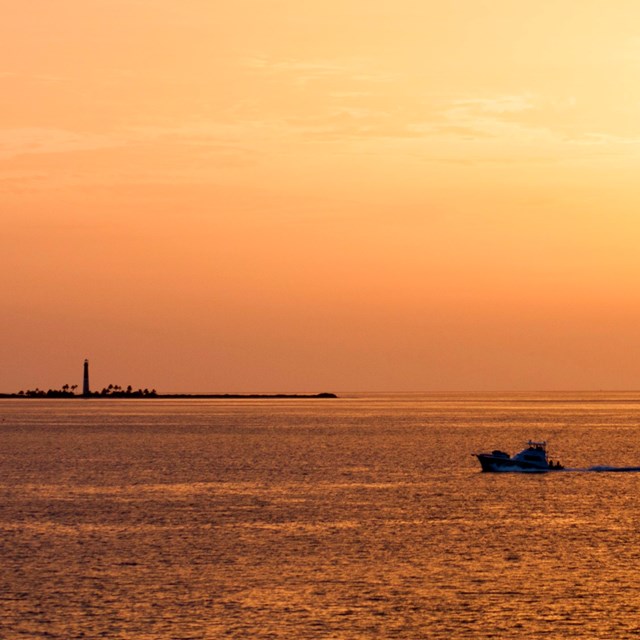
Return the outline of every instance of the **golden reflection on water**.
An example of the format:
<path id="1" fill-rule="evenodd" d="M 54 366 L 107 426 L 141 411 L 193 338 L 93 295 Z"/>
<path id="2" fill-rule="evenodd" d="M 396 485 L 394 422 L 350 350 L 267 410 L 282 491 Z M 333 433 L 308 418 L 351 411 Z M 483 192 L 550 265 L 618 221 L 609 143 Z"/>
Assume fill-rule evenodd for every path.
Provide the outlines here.
<path id="1" fill-rule="evenodd" d="M 633 397 L 497 396 L 374 397 L 333 402 L 191 403 L 91 404 L 56 402 L 6 403 L 0 434 L 0 541 L 3 563 L 0 579 L 0 638 L 192 638 L 610 638 L 636 637 L 639 596 L 640 474 L 559 473 L 542 475 L 482 474 L 470 452 L 498 447 L 513 452 L 528 438 L 551 440 L 555 456 L 574 468 L 598 464 L 640 464 L 640 406 Z"/>

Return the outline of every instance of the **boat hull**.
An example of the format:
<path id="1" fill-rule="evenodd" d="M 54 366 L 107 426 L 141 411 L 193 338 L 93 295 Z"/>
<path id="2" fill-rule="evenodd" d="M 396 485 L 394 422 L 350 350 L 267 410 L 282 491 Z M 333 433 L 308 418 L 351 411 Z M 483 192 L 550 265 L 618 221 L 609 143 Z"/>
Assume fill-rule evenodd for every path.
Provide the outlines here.
<path id="1" fill-rule="evenodd" d="M 482 472 L 545 472 L 553 470 L 549 465 L 542 466 L 540 464 L 530 463 L 522 460 L 517 461 L 507 457 L 494 456 L 490 454 L 476 454 L 482 468 Z"/>

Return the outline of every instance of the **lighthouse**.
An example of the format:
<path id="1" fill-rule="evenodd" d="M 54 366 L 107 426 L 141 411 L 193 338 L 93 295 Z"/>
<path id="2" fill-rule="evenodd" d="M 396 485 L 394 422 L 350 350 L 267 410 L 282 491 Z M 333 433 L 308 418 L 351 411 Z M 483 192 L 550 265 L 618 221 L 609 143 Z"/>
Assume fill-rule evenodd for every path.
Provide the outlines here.
<path id="1" fill-rule="evenodd" d="M 91 395 L 89 383 L 89 363 L 88 359 L 85 359 L 84 364 L 83 388 L 83 393 L 81 394 L 85 397 L 89 397 Z"/>

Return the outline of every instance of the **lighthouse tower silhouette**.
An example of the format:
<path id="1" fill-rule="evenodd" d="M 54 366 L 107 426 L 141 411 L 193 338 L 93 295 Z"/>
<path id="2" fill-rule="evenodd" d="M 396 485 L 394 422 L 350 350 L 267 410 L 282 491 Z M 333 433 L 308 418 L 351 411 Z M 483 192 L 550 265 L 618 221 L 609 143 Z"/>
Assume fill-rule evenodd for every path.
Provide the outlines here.
<path id="1" fill-rule="evenodd" d="M 89 383 L 89 363 L 88 359 L 85 359 L 84 364 L 83 388 L 82 396 L 87 397 L 91 395 Z"/>

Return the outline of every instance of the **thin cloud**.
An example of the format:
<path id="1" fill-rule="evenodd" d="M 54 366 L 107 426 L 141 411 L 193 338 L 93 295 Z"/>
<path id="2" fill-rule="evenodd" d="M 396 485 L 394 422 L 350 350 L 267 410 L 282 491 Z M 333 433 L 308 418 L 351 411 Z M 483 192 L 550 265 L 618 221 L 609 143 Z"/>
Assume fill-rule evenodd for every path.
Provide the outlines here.
<path id="1" fill-rule="evenodd" d="M 573 143 L 593 146 L 602 145 L 615 146 L 620 145 L 624 146 L 631 145 L 640 145 L 640 137 L 634 136 L 630 137 L 594 132 L 585 132 L 584 134 L 573 137 L 569 139 Z"/>
<path id="2" fill-rule="evenodd" d="M 123 141 L 110 136 L 52 128 L 17 128 L 0 130 L 0 158 L 4 159 L 26 154 L 40 154 L 61 153 L 85 150 L 91 150 L 116 147 L 122 145 Z"/>
<path id="3" fill-rule="evenodd" d="M 516 113 L 530 110 L 535 108 L 535 103 L 531 95 L 504 95 L 490 98 L 474 98 L 458 99 L 453 101 L 452 108 L 467 112 L 475 112 L 497 114 L 512 113 Z"/>
<path id="4" fill-rule="evenodd" d="M 328 115 L 303 118 L 288 118 L 286 123 L 304 137 L 309 139 L 334 141 L 342 139 L 391 138 L 410 138 L 423 137 L 426 133 L 405 120 L 401 119 L 385 111 L 351 107 L 345 107 L 329 111 Z"/>
<path id="5" fill-rule="evenodd" d="M 472 97 L 452 100 L 442 113 L 444 119 L 443 132 L 454 133 L 458 129 L 474 136 L 479 137 L 506 138 L 526 143 L 535 140 L 550 140 L 556 137 L 550 127 L 532 123 L 532 116 L 535 112 L 537 107 L 537 100 L 531 94 L 503 95 L 492 97 Z"/>
<path id="6" fill-rule="evenodd" d="M 371 83 L 390 82 L 398 78 L 398 75 L 380 70 L 372 72 L 372 62 L 362 59 L 317 59 L 313 60 L 293 59 L 276 60 L 259 55 L 245 58 L 242 64 L 248 68 L 258 70 L 270 74 L 287 74 L 293 77 L 296 83 L 303 84 L 326 78 L 347 78 L 354 82 Z"/>

